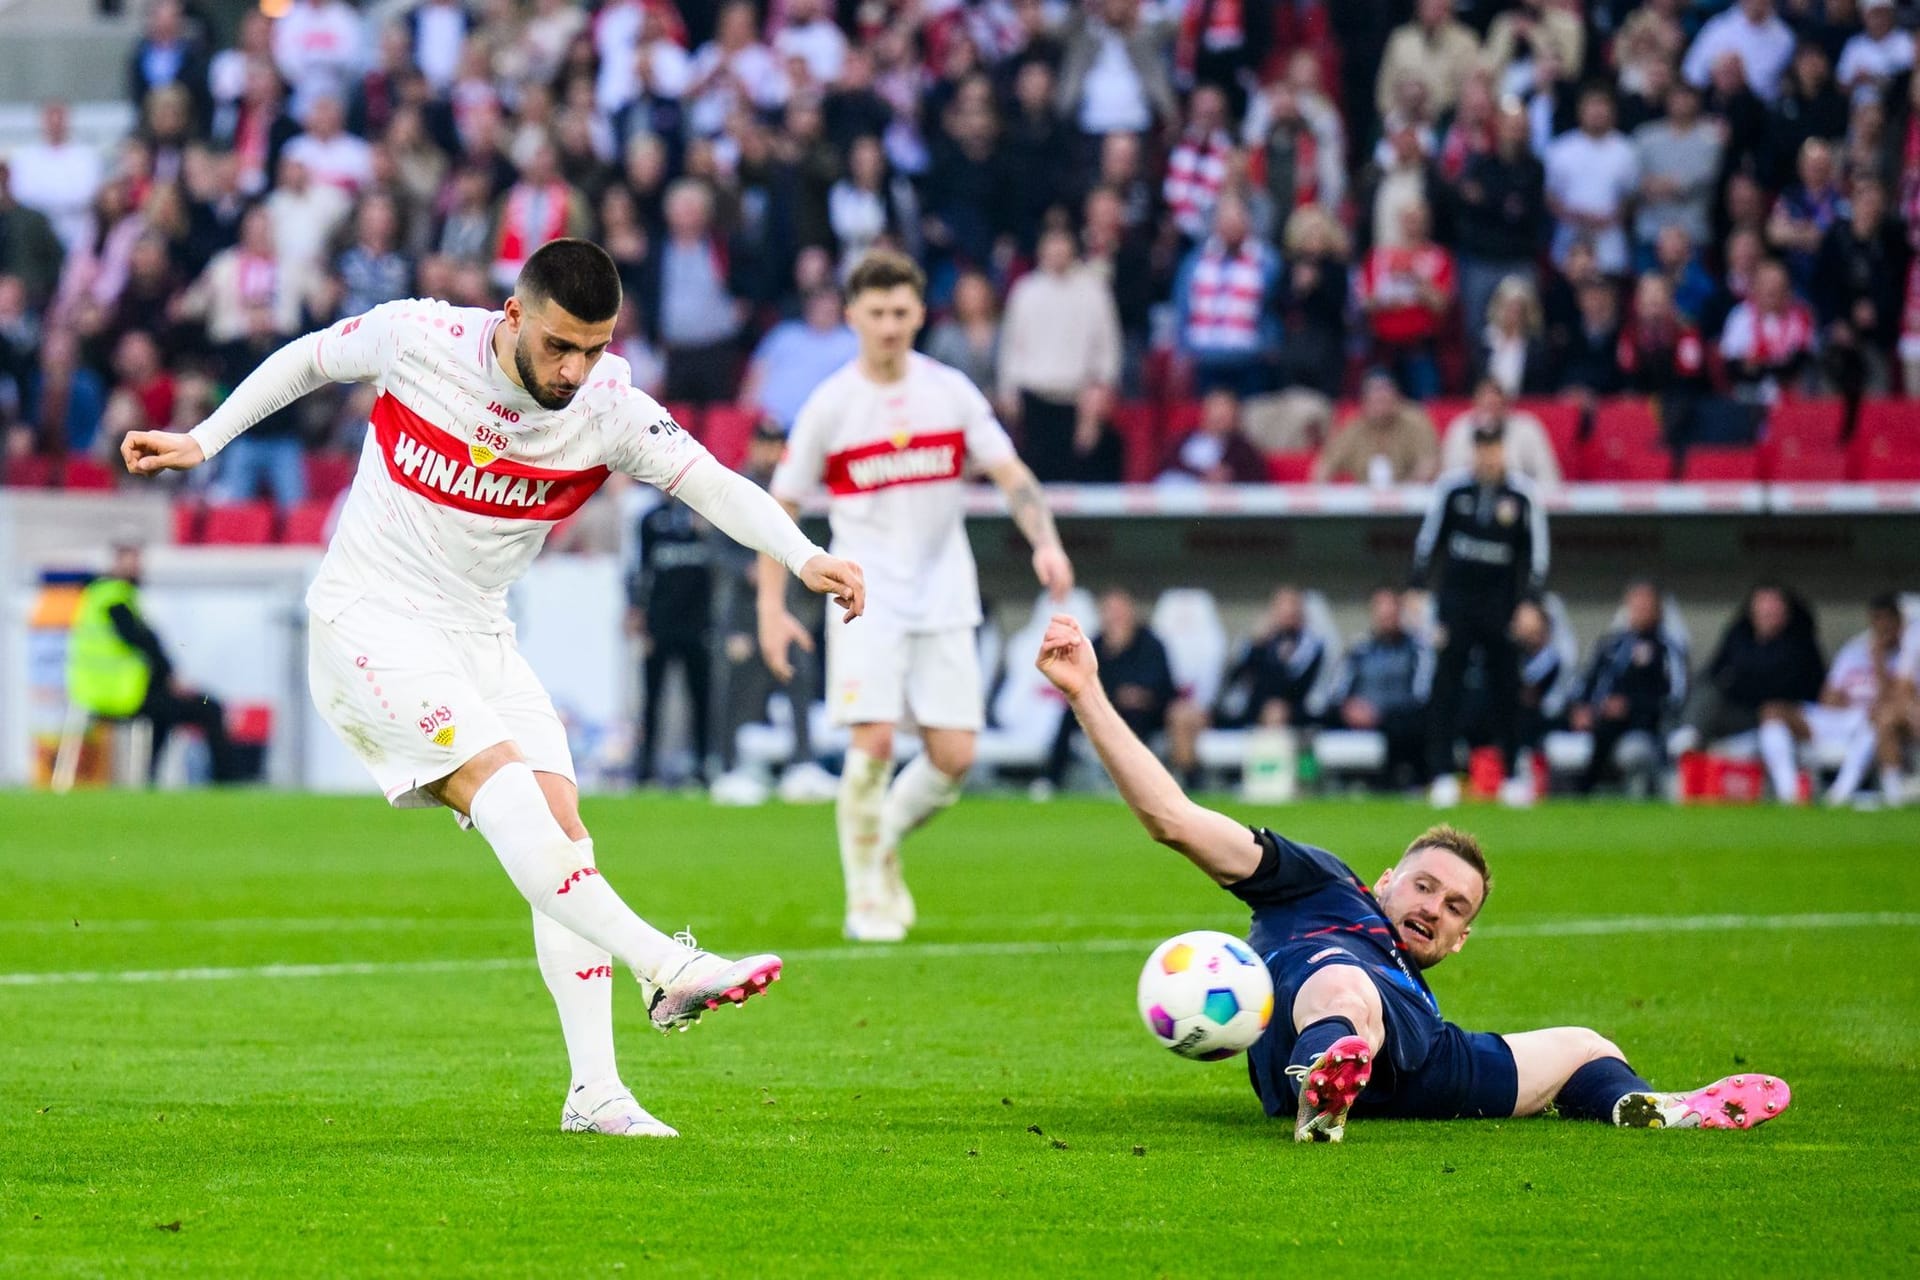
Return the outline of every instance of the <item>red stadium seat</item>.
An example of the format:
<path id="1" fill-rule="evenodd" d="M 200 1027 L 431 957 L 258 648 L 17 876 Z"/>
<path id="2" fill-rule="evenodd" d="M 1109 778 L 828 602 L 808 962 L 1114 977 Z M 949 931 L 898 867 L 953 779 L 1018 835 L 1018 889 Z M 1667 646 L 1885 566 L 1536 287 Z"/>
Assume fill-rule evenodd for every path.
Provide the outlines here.
<path id="1" fill-rule="evenodd" d="M 1910 401 L 1876 400 L 1863 403 L 1851 446 L 1850 468 L 1853 478 L 1864 481 L 1896 481 L 1920 479 L 1920 406 Z"/>
<path id="2" fill-rule="evenodd" d="M 1756 482 L 1761 476 L 1760 450 L 1752 447 L 1715 447 L 1697 446 L 1687 451 L 1680 478 L 1685 482 Z"/>
<path id="3" fill-rule="evenodd" d="M 1473 403 L 1471 399 L 1442 397 L 1419 402 L 1419 407 L 1426 413 L 1435 431 L 1442 436 L 1454 420 L 1472 409 Z"/>
<path id="4" fill-rule="evenodd" d="M 262 499 L 208 507 L 200 539 L 209 544 L 238 545 L 260 545 L 274 542 L 276 514 L 272 501 Z"/>
<path id="5" fill-rule="evenodd" d="M 51 486 L 54 475 L 54 460 L 43 456 L 28 455 L 7 460 L 0 469 L 0 482 L 9 487 L 31 488 Z"/>
<path id="6" fill-rule="evenodd" d="M 732 405 L 715 404 L 706 409 L 702 441 L 718 460 L 729 467 L 739 467 L 744 460 L 760 416 L 757 411 Z"/>
<path id="7" fill-rule="evenodd" d="M 1174 441 L 1180 441 L 1197 429 L 1202 417 L 1202 406 L 1200 400 L 1174 400 L 1165 406 L 1161 420 L 1160 442 L 1164 445 Z"/>
<path id="8" fill-rule="evenodd" d="M 1110 424 L 1121 440 L 1123 449 L 1123 478 L 1129 483 L 1143 483 L 1152 479 L 1160 459 L 1160 441 L 1159 410 L 1155 404 L 1135 401 L 1116 404 L 1112 411 Z"/>
<path id="9" fill-rule="evenodd" d="M 281 541 L 294 545 L 323 546 L 326 542 L 326 524 L 334 503 L 333 499 L 311 498 L 288 511 L 281 533 Z"/>
<path id="10" fill-rule="evenodd" d="M 69 490 L 92 491 L 113 490 L 117 484 L 116 469 L 97 459 L 85 457 L 70 456 L 66 459 L 61 476 L 62 486 Z"/>
<path id="11" fill-rule="evenodd" d="M 1778 441 L 1792 439 L 1811 445 L 1836 446 L 1844 421 L 1844 403 L 1837 399 L 1782 400 L 1771 408 L 1766 425 L 1767 439 Z"/>
<path id="12" fill-rule="evenodd" d="M 329 501 L 351 485 L 358 466 L 358 455 L 333 452 L 312 452 L 306 456 L 306 472 L 309 494 L 313 499 Z"/>
<path id="13" fill-rule="evenodd" d="M 1595 409 L 1593 435 L 1594 440 L 1618 440 L 1644 446 L 1659 444 L 1662 439 L 1662 429 L 1655 401 L 1642 397 L 1617 397 L 1600 401 Z"/>
<path id="14" fill-rule="evenodd" d="M 1762 477 L 1771 482 L 1784 483 L 1830 483 L 1844 481 L 1847 475 L 1847 454 L 1837 442 L 1829 441 L 1817 444 L 1792 435 L 1777 439 L 1771 439 L 1761 446 Z"/>
<path id="15" fill-rule="evenodd" d="M 1316 455 L 1311 451 L 1271 453 L 1265 459 L 1268 480 L 1277 484 L 1297 484 L 1309 482 Z"/>
<path id="16" fill-rule="evenodd" d="M 1540 421 L 1550 440 L 1563 472 L 1571 474 L 1576 460 L 1581 411 L 1578 405 L 1560 400 L 1537 399 L 1520 401 L 1515 404 L 1516 411 L 1531 413 Z"/>
<path id="17" fill-rule="evenodd" d="M 200 542 L 204 509 L 199 503 L 191 501 L 178 501 L 171 507 L 173 542 L 183 545 L 191 545 Z"/>
<path id="18" fill-rule="evenodd" d="M 1672 474 L 1672 458 L 1656 438 L 1650 441 L 1638 441 L 1621 436 L 1601 437 L 1597 435 L 1585 443 L 1581 449 L 1576 478 L 1586 481 L 1607 482 L 1661 482 L 1669 480 Z"/>

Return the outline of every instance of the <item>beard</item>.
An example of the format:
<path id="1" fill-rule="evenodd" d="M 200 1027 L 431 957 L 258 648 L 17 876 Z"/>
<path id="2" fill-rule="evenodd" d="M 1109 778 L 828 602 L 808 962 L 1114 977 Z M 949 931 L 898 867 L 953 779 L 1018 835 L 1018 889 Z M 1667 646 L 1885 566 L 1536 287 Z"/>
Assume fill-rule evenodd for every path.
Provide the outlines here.
<path id="1" fill-rule="evenodd" d="M 522 340 L 515 343 L 514 358 L 517 373 L 523 387 L 531 398 L 545 410 L 558 410 L 567 408 L 577 391 L 562 393 L 539 380 Z"/>

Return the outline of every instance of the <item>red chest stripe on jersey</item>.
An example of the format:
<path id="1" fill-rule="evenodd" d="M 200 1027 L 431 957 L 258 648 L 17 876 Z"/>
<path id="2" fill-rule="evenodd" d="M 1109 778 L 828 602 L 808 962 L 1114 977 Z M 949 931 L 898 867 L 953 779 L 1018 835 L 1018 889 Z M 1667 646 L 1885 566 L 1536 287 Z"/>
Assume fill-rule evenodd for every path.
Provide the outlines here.
<path id="1" fill-rule="evenodd" d="M 542 468 L 498 456 L 485 469 L 473 465 L 468 443 L 429 422 L 389 394 L 380 395 L 370 415 L 381 453 L 393 482 L 435 503 L 477 515 L 556 522 L 573 514 L 608 478 L 606 466 L 577 471 Z"/>
<path id="2" fill-rule="evenodd" d="M 890 487 L 959 479 L 965 459 L 965 437 L 963 429 L 879 441 L 830 454 L 825 463 L 825 483 L 831 495 L 844 496 L 867 493 Z"/>

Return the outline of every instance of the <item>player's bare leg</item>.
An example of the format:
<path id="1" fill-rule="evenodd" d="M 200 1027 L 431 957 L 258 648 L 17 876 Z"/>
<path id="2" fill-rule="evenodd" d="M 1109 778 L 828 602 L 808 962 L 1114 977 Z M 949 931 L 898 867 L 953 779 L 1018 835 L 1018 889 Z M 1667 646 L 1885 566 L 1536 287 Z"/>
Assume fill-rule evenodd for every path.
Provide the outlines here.
<path id="1" fill-rule="evenodd" d="M 1562 1116 L 1638 1128 L 1750 1128 L 1785 1112 L 1792 1095 L 1785 1081 L 1762 1074 L 1742 1074 L 1722 1079 L 1700 1089 L 1683 1092 L 1659 1092 L 1631 1069 L 1617 1045 L 1588 1028 L 1562 1027 L 1502 1036 L 1514 1056 L 1517 1080 L 1516 1116 L 1535 1115 L 1553 1105 Z"/>
<path id="2" fill-rule="evenodd" d="M 1296 994 L 1291 1013 L 1297 1036 L 1286 1073 L 1297 1082 L 1299 1100 L 1294 1139 L 1304 1142 L 1341 1142 L 1348 1111 L 1370 1080 L 1373 1060 L 1386 1041 L 1380 994 L 1364 971 L 1352 964 L 1332 963 L 1312 974 Z"/>
<path id="3" fill-rule="evenodd" d="M 489 747 L 428 790 L 436 799 L 470 818 L 492 848 L 516 886 L 535 909 L 619 959 L 640 980 L 653 1023 L 662 1030 L 685 1029 L 707 1009 L 726 1003 L 740 1003 L 778 978 L 782 962 L 768 954 L 731 962 L 698 949 L 686 935 L 671 939 L 633 913 L 581 853 L 553 813 L 546 793 L 512 742 Z"/>
<path id="4" fill-rule="evenodd" d="M 917 920 L 915 905 L 904 880 L 900 844 L 910 835 L 959 798 L 974 761 L 977 737 L 973 730 L 937 728 L 922 728 L 923 751 L 901 769 L 887 788 L 883 804 L 877 861 L 880 913 L 908 931 Z"/>
<path id="5" fill-rule="evenodd" d="M 851 744 L 845 756 L 836 808 L 836 826 L 846 892 L 845 936 L 851 941 L 892 942 L 903 940 L 906 928 L 884 911 L 880 861 L 885 802 L 892 763 L 894 725 L 885 721 L 856 724 L 851 729 Z"/>

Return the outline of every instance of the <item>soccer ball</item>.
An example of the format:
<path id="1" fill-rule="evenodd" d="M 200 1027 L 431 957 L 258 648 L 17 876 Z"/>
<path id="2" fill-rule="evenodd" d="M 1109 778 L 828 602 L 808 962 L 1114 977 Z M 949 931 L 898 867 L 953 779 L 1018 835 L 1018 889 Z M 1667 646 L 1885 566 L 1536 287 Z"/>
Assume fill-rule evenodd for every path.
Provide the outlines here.
<path id="1" fill-rule="evenodd" d="M 1202 930 L 1180 934 L 1157 947 L 1148 959 L 1138 982 L 1138 1008 L 1147 1027 L 1161 1045 L 1184 1057 L 1209 1061 L 1230 1057 L 1254 1045 L 1268 1024 L 1273 1011 L 1274 993 L 1271 977 L 1264 963 L 1244 941 L 1224 933 Z"/>

